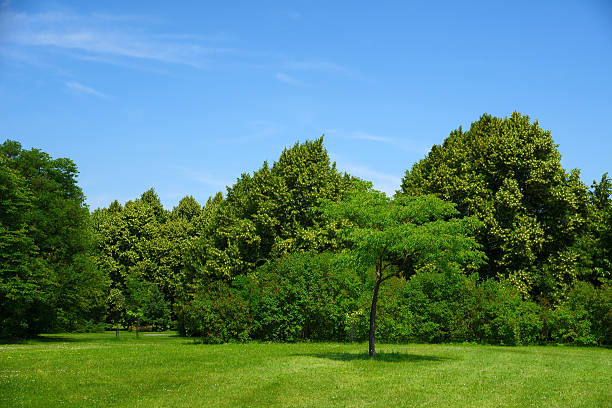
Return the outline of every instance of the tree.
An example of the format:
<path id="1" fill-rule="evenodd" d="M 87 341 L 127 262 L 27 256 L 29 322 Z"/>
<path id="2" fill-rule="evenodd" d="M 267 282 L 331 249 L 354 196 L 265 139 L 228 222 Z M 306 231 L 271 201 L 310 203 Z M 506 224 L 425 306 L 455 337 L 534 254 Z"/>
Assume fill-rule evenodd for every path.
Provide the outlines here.
<path id="1" fill-rule="evenodd" d="M 10 167 L 6 156 L 0 155 L 0 336 L 20 336 L 37 332 L 48 326 L 51 319 L 53 297 L 48 288 L 51 282 L 46 263 L 41 260 L 37 253 L 37 248 L 29 230 L 26 217 L 32 209 L 33 194 L 28 188 L 26 179 L 16 170 Z"/>
<path id="2" fill-rule="evenodd" d="M 213 280 L 230 280 L 236 276 L 249 274 L 269 259 L 300 250 L 322 250 L 333 247 L 333 226 L 316 211 L 317 199 L 322 198 L 339 200 L 351 185 L 352 177 L 339 173 L 327 154 L 322 137 L 316 140 L 297 143 L 292 147 L 283 151 L 278 161 L 270 167 L 266 161 L 258 171 L 251 174 L 243 174 L 232 187 L 228 187 L 226 198 L 218 197 L 205 206 L 199 242 L 193 244 L 197 256 L 192 256 L 192 268 Z"/>
<path id="3" fill-rule="evenodd" d="M 465 132 L 460 128 L 452 132 L 442 145 L 434 145 L 426 158 L 416 163 L 403 179 L 400 193 L 409 195 L 434 194 L 442 199 L 456 203 L 461 216 L 475 216 L 484 223 L 477 236 L 489 260 L 479 271 L 482 278 L 493 277 L 508 279 L 523 295 L 560 297 L 575 282 L 578 256 L 573 246 L 584 227 L 587 200 L 586 187 L 581 183 L 577 169 L 567 173 L 561 166 L 560 155 L 549 131 L 542 130 L 537 122 L 531 123 L 528 117 L 515 112 L 508 118 L 500 119 L 485 114 Z"/>
<path id="4" fill-rule="evenodd" d="M 170 219 L 184 219 L 190 221 L 194 218 L 200 216 L 202 213 L 202 209 L 200 205 L 193 196 L 186 196 L 180 200 L 178 205 L 173 209 L 170 215 Z"/>
<path id="5" fill-rule="evenodd" d="M 597 286 L 609 280 L 612 275 L 612 178 L 611 180 L 606 172 L 599 182 L 593 182 L 589 195 L 589 201 L 587 222 L 587 226 L 577 245 L 578 249 L 582 255 L 581 260 L 582 269 L 581 278 Z"/>
<path id="6" fill-rule="evenodd" d="M 184 260 L 184 254 L 189 248 L 189 242 L 195 235 L 194 223 L 201 215 L 200 205 L 191 197 L 184 197 L 171 213 L 165 211 L 154 189 L 150 189 L 141 195 L 140 199 L 128 201 L 123 208 L 118 202 L 112 202 L 108 209 L 97 210 L 92 216 L 97 238 L 96 257 L 99 267 L 109 274 L 113 288 L 122 291 L 129 299 L 128 282 L 135 280 L 145 282 L 146 290 L 131 291 L 142 295 L 135 296 L 141 300 L 146 298 L 149 305 L 156 304 L 160 310 L 172 303 L 184 291 L 186 284 Z M 148 312 L 150 323 L 163 328 L 167 323 L 154 323 L 154 321 L 165 322 L 164 311 L 159 312 L 153 319 L 153 314 L 142 309 L 144 314 L 140 317 L 146 321 Z M 133 316 L 138 310 L 139 306 L 128 310 Z M 131 304 L 143 304 L 140 300 Z M 110 302 L 108 306 L 111 311 L 113 306 Z"/>
<path id="7" fill-rule="evenodd" d="M 0 332 L 15 336 L 27 336 L 54 329 L 72 330 L 100 320 L 104 311 L 104 304 L 107 282 L 90 257 L 92 238 L 88 211 L 83 193 L 76 183 L 77 166 L 67 158 L 53 159 L 47 154 L 37 149 L 23 150 L 20 143 L 8 140 L 0 146 L 0 309 L 1 323 Z"/>
<path id="8" fill-rule="evenodd" d="M 108 317 L 112 322 L 115 328 L 116 333 L 116 337 L 118 337 L 118 323 L 123 320 L 124 320 L 126 311 L 125 297 L 122 292 L 122 291 L 116 288 L 111 288 L 109 294 L 107 301 L 108 309 Z"/>
<path id="9" fill-rule="evenodd" d="M 163 330 L 167 329 L 170 323 L 170 309 L 168 304 L 158 286 L 144 279 L 136 274 L 131 274 L 126 283 L 126 294 L 125 298 L 126 314 L 130 325 L 136 325 L 137 331 L 139 330 L 141 325 L 150 325 L 157 330 Z"/>
<path id="10" fill-rule="evenodd" d="M 352 224 L 340 232 L 349 244 L 349 249 L 357 266 L 363 270 L 374 268 L 375 280 L 370 311 L 369 348 L 369 355 L 375 358 L 375 339 L 376 309 L 380 285 L 385 281 L 394 277 L 401 277 L 406 279 L 423 268 L 445 271 L 457 270 L 463 266 L 475 267 L 483 260 L 482 255 L 474 239 L 468 235 L 479 225 L 473 218 L 457 219 L 458 212 L 452 204 L 430 195 L 414 197 L 406 196 L 399 196 L 392 200 L 383 193 L 372 190 L 356 190 L 348 195 L 348 199 L 338 202 L 323 199 L 321 208 L 324 215 L 332 220 L 347 220 Z"/>

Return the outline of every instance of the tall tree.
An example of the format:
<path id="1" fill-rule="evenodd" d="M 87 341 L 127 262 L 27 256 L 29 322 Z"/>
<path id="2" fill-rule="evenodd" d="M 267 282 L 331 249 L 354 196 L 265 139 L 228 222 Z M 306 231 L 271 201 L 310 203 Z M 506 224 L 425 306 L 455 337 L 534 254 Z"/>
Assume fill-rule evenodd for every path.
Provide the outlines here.
<path id="1" fill-rule="evenodd" d="M 185 265 L 185 257 L 191 250 L 190 242 L 197 236 L 196 224 L 201 222 L 202 212 L 199 203 L 191 196 L 183 198 L 171 213 L 165 210 L 154 190 L 150 189 L 141 195 L 139 199 L 127 202 L 124 207 L 114 201 L 108 208 L 94 211 L 93 217 L 97 239 L 96 259 L 100 268 L 108 273 L 112 283 L 112 288 L 121 293 L 125 297 L 127 306 L 139 304 L 132 299 L 154 299 L 159 304 L 172 305 L 176 299 L 182 297 L 192 279 Z M 109 303 L 109 310 L 113 311 L 113 304 Z M 143 317 L 146 321 L 149 314 L 145 313 Z"/>
<path id="2" fill-rule="evenodd" d="M 350 244 L 349 249 L 357 266 L 364 270 L 374 269 L 375 277 L 370 314 L 369 345 L 369 355 L 375 358 L 375 341 L 376 309 L 380 285 L 385 281 L 394 277 L 408 278 L 420 269 L 425 268 L 449 272 L 457 270 L 464 266 L 476 267 L 482 260 L 482 253 L 477 250 L 478 246 L 473 238 L 469 236 L 479 224 L 474 218 L 457 219 L 458 212 L 452 204 L 430 195 L 414 197 L 406 196 L 399 196 L 392 200 L 383 193 L 372 190 L 357 190 L 349 194 L 346 200 L 335 202 L 323 199 L 321 207 L 324 215 L 332 220 L 347 220 L 351 224 L 340 232 Z"/>
<path id="3" fill-rule="evenodd" d="M 0 239 L 3 261 L 0 266 L 2 315 L 2 331 L 6 334 L 22 336 L 32 335 L 45 330 L 62 329 L 74 329 L 90 322 L 97 322 L 102 317 L 106 286 L 104 276 L 95 266 L 90 256 L 92 239 L 89 221 L 89 213 L 84 201 L 84 195 L 76 183 L 77 167 L 71 160 L 65 158 L 55 159 L 37 149 L 23 150 L 18 142 L 6 141 L 0 148 L 1 183 L 0 192 Z"/>
<path id="4" fill-rule="evenodd" d="M 200 241 L 195 247 L 199 254 L 193 261 L 195 268 L 212 279 L 230 279 L 234 276 L 248 274 L 271 258 L 298 250 L 312 249 L 319 250 L 334 246 L 332 225 L 317 212 L 317 199 L 322 198 L 339 200 L 351 185 L 351 177 L 336 170 L 335 164 L 331 162 L 321 139 L 299 143 L 283 151 L 278 161 L 270 167 L 266 161 L 258 171 L 251 174 L 243 174 L 233 186 L 229 187 L 225 198 L 219 197 L 205 206 Z"/>
<path id="5" fill-rule="evenodd" d="M 406 173 L 401 185 L 401 193 L 409 195 L 434 194 L 443 199 L 456 203 L 461 216 L 473 215 L 484 222 L 479 234 L 480 240 L 490 262 L 479 270 L 482 276 L 506 278 L 524 294 L 552 296 L 556 298 L 575 282 L 578 256 L 573 247 L 584 226 L 587 200 L 586 187 L 581 183 L 577 169 L 567 173 L 561 165 L 559 153 L 549 131 L 542 130 L 536 122 L 530 123 L 529 117 L 515 112 L 508 118 L 501 119 L 485 114 L 465 132 L 460 128 L 452 132 L 442 145 L 434 145 L 427 157 L 418 162 Z"/>

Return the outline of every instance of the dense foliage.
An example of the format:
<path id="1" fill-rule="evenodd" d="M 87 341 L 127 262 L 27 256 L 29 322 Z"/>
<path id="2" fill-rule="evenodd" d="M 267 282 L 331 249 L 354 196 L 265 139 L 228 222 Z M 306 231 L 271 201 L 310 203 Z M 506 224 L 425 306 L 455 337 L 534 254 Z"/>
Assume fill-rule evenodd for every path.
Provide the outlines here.
<path id="1" fill-rule="evenodd" d="M 51 159 L 47 154 L 36 149 L 24 150 L 18 142 L 6 141 L 0 149 L 0 335 L 25 336 L 48 330 L 71 330 L 98 323 L 105 313 L 104 301 L 108 286 L 105 271 L 98 269 L 92 261 L 91 250 L 91 230 L 89 226 L 89 214 L 84 202 L 84 195 L 76 183 L 76 165 L 70 159 Z"/>
<path id="2" fill-rule="evenodd" d="M 236 276 L 247 274 L 270 259 L 299 250 L 322 250 L 335 247 L 333 226 L 316 210 L 318 199 L 339 200 L 353 184 L 350 176 L 340 174 L 332 164 L 320 138 L 312 142 L 308 141 L 284 150 L 279 159 L 271 167 L 266 163 L 257 171 L 252 174 L 243 174 L 234 185 L 228 188 L 226 198 L 217 197 L 206 205 L 204 218 L 192 262 L 196 269 L 195 273 L 213 279 L 230 279 Z"/>
<path id="3" fill-rule="evenodd" d="M 605 174 L 588 189 L 579 179 L 578 171 L 565 172 L 551 134 L 517 113 L 504 120 L 485 115 L 466 132 L 458 129 L 407 172 L 394 199 L 372 189 L 369 183 L 338 172 L 324 147 L 322 138 L 285 148 L 277 162 L 240 177 L 227 191 L 210 198 L 202 207 L 192 196 L 185 196 L 172 211 L 165 210 L 153 188 L 134 200 L 89 212 L 76 181 L 76 165 L 68 159 L 53 159 L 37 149 L 25 150 L 10 140 L 0 146 L 0 335 L 24 337 L 47 331 L 89 329 L 104 321 L 110 327 L 149 327 L 158 331 L 171 327 L 206 343 L 241 341 L 369 340 L 374 355 L 374 338 L 387 342 L 474 342 L 514 345 L 554 342 L 581 345 L 611 345 L 612 337 L 612 180 Z"/>
<path id="4" fill-rule="evenodd" d="M 550 133 L 540 128 L 537 122 L 530 123 L 529 118 L 514 112 L 511 117 L 502 119 L 484 115 L 465 132 L 460 128 L 452 132 L 442 145 L 434 145 L 427 157 L 415 164 L 402 180 L 401 192 L 405 194 L 436 194 L 441 198 L 455 203 L 462 216 L 475 216 L 483 222 L 479 238 L 489 261 L 479 269 L 482 276 L 508 280 L 524 295 L 552 297 L 558 300 L 577 280 L 579 254 L 574 247 L 585 228 L 587 207 L 587 190 L 580 180 L 578 171 L 566 172 L 561 166 L 559 153 Z"/>
<path id="5" fill-rule="evenodd" d="M 378 293 L 382 282 L 394 277 L 408 278 L 419 270 L 437 270 L 443 272 L 458 270 L 466 266 L 474 266 L 481 262 L 482 258 L 475 242 L 470 236 L 475 225 L 474 220 L 469 218 L 459 219 L 453 218 L 458 214 L 453 205 L 433 196 L 399 196 L 392 200 L 380 192 L 367 189 L 352 191 L 345 200 L 338 202 L 323 201 L 322 211 L 328 218 L 339 221 L 345 220 L 348 224 L 343 230 L 341 234 L 349 244 L 347 249 L 356 267 L 365 271 L 374 268 L 375 278 L 372 301 L 370 308 L 369 335 L 369 355 L 375 357 L 375 333 Z"/>

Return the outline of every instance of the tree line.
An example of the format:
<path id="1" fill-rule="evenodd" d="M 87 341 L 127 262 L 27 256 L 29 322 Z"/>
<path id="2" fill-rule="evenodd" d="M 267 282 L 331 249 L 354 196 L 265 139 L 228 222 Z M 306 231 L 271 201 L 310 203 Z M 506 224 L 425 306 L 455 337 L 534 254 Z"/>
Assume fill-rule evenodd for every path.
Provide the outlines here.
<path id="1" fill-rule="evenodd" d="M 191 196 L 184 197 L 172 211 L 165 210 L 153 188 L 123 205 L 116 200 L 107 207 L 90 212 L 76 180 L 77 168 L 70 159 L 53 159 L 37 149 L 25 150 L 15 141 L 0 145 L 0 334 L 21 337 L 57 330 L 90 330 L 102 327 L 151 326 L 156 329 L 176 328 L 183 334 L 209 342 L 246 341 L 369 340 L 371 356 L 375 354 L 374 338 L 391 342 L 430 342 L 467 341 L 498 344 L 564 343 L 590 345 L 612 344 L 612 181 L 606 173 L 589 187 L 581 182 L 578 170 L 565 171 L 550 133 L 525 116 L 514 112 L 508 119 L 484 115 L 467 130 L 458 129 L 405 172 L 400 189 L 392 198 L 374 190 L 369 182 L 338 171 L 325 150 L 323 137 L 286 148 L 275 162 L 238 178 L 236 183 L 201 205 Z"/>

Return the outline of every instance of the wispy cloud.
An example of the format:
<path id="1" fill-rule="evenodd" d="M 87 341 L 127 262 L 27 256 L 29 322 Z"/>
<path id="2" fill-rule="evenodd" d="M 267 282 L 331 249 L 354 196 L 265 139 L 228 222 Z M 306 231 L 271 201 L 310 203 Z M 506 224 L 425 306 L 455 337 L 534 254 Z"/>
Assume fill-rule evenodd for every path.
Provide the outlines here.
<path id="1" fill-rule="evenodd" d="M 429 150 L 429 145 L 418 140 L 412 139 L 402 139 L 391 137 L 383 136 L 361 131 L 346 131 L 334 129 L 329 129 L 324 132 L 329 136 L 355 140 L 361 140 L 388 145 L 394 148 L 400 149 L 407 152 L 421 154 L 426 154 Z"/>
<path id="2" fill-rule="evenodd" d="M 379 136 L 363 132 L 354 132 L 350 134 L 353 139 L 374 141 L 376 142 L 393 144 L 396 140 L 392 138 L 388 137 Z"/>
<path id="3" fill-rule="evenodd" d="M 81 84 L 77 82 L 66 82 L 65 84 L 69 89 L 78 93 L 90 95 L 98 97 L 104 99 L 110 99 L 110 96 L 94 89 L 88 86 Z"/>
<path id="4" fill-rule="evenodd" d="M 202 170 L 186 168 L 180 168 L 179 170 L 188 178 L 196 182 L 207 185 L 219 188 L 224 188 L 230 184 L 213 175 L 207 170 Z"/>
<path id="5" fill-rule="evenodd" d="M 390 196 L 394 195 L 395 191 L 399 189 L 401 182 L 401 177 L 393 174 L 389 174 L 381 172 L 364 165 L 354 163 L 348 160 L 341 155 L 330 152 L 330 156 L 336 163 L 339 171 L 344 171 L 354 176 L 356 176 L 373 183 L 375 189 L 385 192 L 386 194 Z"/>
<path id="6" fill-rule="evenodd" d="M 49 12 L 36 14 L 20 13 L 5 13 L 3 19 L 9 27 L 6 41 L 20 46 L 33 47 L 41 47 L 78 52 L 82 56 L 112 56 L 125 58 L 150 60 L 165 63 L 186 65 L 200 68 L 206 66 L 208 58 L 212 55 L 235 52 L 229 48 L 210 45 L 218 38 L 171 33 L 160 33 L 153 31 L 157 19 L 145 16 L 117 16 L 102 14 L 79 14 L 67 12 Z"/>
<path id="7" fill-rule="evenodd" d="M 27 55 L 34 56 L 40 60 L 39 67 L 46 61 L 57 62 L 56 56 L 90 62 L 169 75 L 178 65 L 201 69 L 211 69 L 228 66 L 252 70 L 265 70 L 269 78 L 293 86 L 308 86 L 315 81 L 317 75 L 326 78 L 330 76 L 358 79 L 358 74 L 337 63 L 323 60 L 294 60 L 281 50 L 271 50 L 238 46 L 235 39 L 222 31 L 206 35 L 168 31 L 168 22 L 157 16 L 141 15 L 118 15 L 95 13 L 79 13 L 65 9 L 57 11 L 34 13 L 8 11 L 0 10 L 0 52 L 14 63 L 28 63 Z M 293 12 L 290 18 L 300 18 L 300 13 Z M 63 63 L 59 66 L 70 66 Z"/>
<path id="8" fill-rule="evenodd" d="M 10 48 L 0 47 L 0 60 L 4 63 L 9 62 L 18 66 L 28 65 L 53 72 L 59 76 L 66 77 L 70 77 L 71 75 L 70 71 L 65 68 L 46 60 L 41 56 L 33 53 L 29 53 L 22 49 L 16 48 Z"/>
<path id="9" fill-rule="evenodd" d="M 275 76 L 276 79 L 284 83 L 295 86 L 304 86 L 305 84 L 304 82 L 300 80 L 288 75 L 284 73 L 277 73 Z"/>
<path id="10" fill-rule="evenodd" d="M 283 63 L 282 68 L 286 70 L 297 71 L 320 72 L 335 74 L 353 79 L 357 79 L 362 78 L 360 74 L 341 65 L 334 62 L 315 60 L 313 61 L 287 61 Z"/>
<path id="11" fill-rule="evenodd" d="M 267 120 L 259 119 L 249 121 L 243 124 L 244 129 L 241 134 L 241 136 L 235 137 L 223 137 L 215 140 L 214 144 L 232 144 L 245 143 L 254 141 L 258 141 L 275 137 L 287 132 L 287 127 L 279 123 Z"/>

